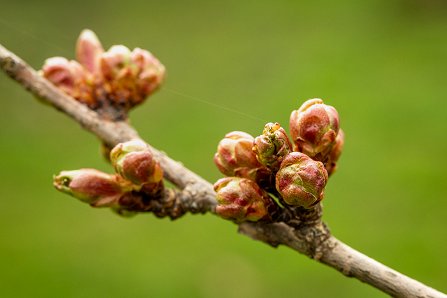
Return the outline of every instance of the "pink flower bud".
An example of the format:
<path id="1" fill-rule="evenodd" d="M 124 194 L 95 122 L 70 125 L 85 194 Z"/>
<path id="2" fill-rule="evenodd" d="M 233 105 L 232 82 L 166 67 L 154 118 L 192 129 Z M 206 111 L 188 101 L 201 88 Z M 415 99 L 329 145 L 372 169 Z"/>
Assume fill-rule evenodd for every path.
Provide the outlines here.
<path id="1" fill-rule="evenodd" d="M 93 205 L 110 206 L 114 204 L 124 192 L 124 191 L 117 179 L 116 175 L 110 175 L 94 169 L 79 169 L 81 170 L 67 171 L 63 171 L 58 175 L 54 177 L 54 185 L 57 190 L 72 195 L 80 200 Z"/>
<path id="2" fill-rule="evenodd" d="M 99 40 L 93 31 L 86 29 L 81 32 L 81 33 L 78 39 L 76 47 L 76 55 L 77 59 L 81 65 L 85 67 L 86 70 L 93 74 L 97 74 L 99 71 L 99 60 L 100 56 L 104 51 L 102 46 Z"/>
<path id="3" fill-rule="evenodd" d="M 276 175 L 276 188 L 286 203 L 295 206 L 301 206 L 305 208 L 310 208 L 323 199 L 324 195 L 324 189 L 327 182 L 328 176 L 327 172 L 324 167 L 323 163 L 313 160 L 306 155 L 300 152 L 293 152 L 288 155 L 284 159 L 279 170 Z"/>
<path id="4" fill-rule="evenodd" d="M 214 161 L 219 170 L 226 176 L 235 176 L 250 179 L 257 182 L 267 180 L 270 175 L 270 171 L 257 160 L 256 155 L 252 150 L 253 146 L 254 138 L 250 135 L 244 132 L 238 131 L 234 131 L 225 135 L 225 138 L 221 140 L 218 145 L 217 152 L 214 157 Z"/>
<path id="5" fill-rule="evenodd" d="M 223 218 L 233 220 L 237 222 L 248 221 L 257 221 L 270 218 L 268 211 L 269 207 L 274 204 L 268 193 L 259 187 L 256 183 L 249 179 L 234 177 L 227 177 L 219 180 L 213 185 L 216 192 L 216 197 L 218 204 L 216 208 L 216 213 Z"/>
<path id="6" fill-rule="evenodd" d="M 328 155 L 335 143 L 335 140 L 339 130 L 339 118 L 337 110 L 330 105 L 325 105 L 321 99 L 316 98 L 307 101 L 297 110 L 293 111 L 290 117 L 290 129 L 292 138 L 297 150 L 304 153 L 314 159 L 325 162 L 328 157 Z"/>
<path id="7" fill-rule="evenodd" d="M 143 141 L 139 139 L 136 139 L 122 143 L 120 143 L 114 147 L 110 153 L 110 159 L 112 162 L 117 161 L 117 160 L 122 158 L 125 154 L 133 152 L 145 151 L 149 149 L 148 148 L 147 144 Z"/>
<path id="8" fill-rule="evenodd" d="M 147 147 L 145 143 L 139 140 L 135 140 L 119 144 L 113 148 L 110 154 L 112 164 L 119 175 L 136 185 L 157 184 L 161 182 L 163 178 L 163 171 L 157 161 L 153 158 L 152 154 Z"/>
<path id="9" fill-rule="evenodd" d="M 42 75 L 63 91 L 77 100 L 92 107 L 96 105 L 95 99 L 93 97 L 93 89 L 89 75 L 78 62 L 72 60 L 70 61 L 62 57 L 54 57 L 46 60 L 42 68 Z"/>
<path id="10" fill-rule="evenodd" d="M 122 45 L 114 45 L 107 51 L 102 54 L 100 58 L 100 62 L 101 70 L 103 77 L 107 80 L 114 80 L 123 77 L 127 72 L 131 72 L 129 68 L 127 68 L 130 62 L 130 56 L 131 52 L 128 48 Z"/>
<path id="11" fill-rule="evenodd" d="M 102 54 L 100 61 L 101 70 L 105 85 L 103 87 L 108 98 L 117 103 L 125 103 L 129 108 L 143 102 L 145 98 L 155 91 L 160 85 L 164 78 L 165 68 L 154 56 L 147 51 L 137 48 L 131 52 L 127 47 L 119 45 L 112 47 L 106 52 Z"/>
<path id="12" fill-rule="evenodd" d="M 292 146 L 288 137 L 284 129 L 280 125 L 279 123 L 267 123 L 263 131 L 263 134 L 255 138 L 254 143 L 253 150 L 255 153 L 259 162 L 270 169 L 274 172 L 278 170 L 284 157 L 292 151 Z"/>
<path id="13" fill-rule="evenodd" d="M 139 48 L 135 48 L 131 54 L 131 59 L 133 63 L 136 67 L 137 71 L 136 70 L 138 93 L 139 91 L 142 100 L 146 97 L 153 93 L 161 84 L 164 79 L 165 73 L 165 67 L 149 52 L 145 50 Z M 139 104 L 136 101 L 135 104 Z"/>

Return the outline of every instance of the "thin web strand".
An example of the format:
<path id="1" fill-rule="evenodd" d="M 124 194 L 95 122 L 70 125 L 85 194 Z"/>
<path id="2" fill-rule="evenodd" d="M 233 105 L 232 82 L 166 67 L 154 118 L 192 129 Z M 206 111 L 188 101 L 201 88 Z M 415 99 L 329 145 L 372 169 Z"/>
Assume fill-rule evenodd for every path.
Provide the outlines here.
<path id="1" fill-rule="evenodd" d="M 162 89 L 179 96 L 204 104 L 220 109 L 249 118 L 255 120 L 265 123 L 269 121 L 266 121 L 266 120 L 256 116 L 243 112 L 239 110 L 233 109 L 226 106 L 221 105 L 190 95 L 181 92 L 173 89 L 172 88 L 162 87 Z"/>

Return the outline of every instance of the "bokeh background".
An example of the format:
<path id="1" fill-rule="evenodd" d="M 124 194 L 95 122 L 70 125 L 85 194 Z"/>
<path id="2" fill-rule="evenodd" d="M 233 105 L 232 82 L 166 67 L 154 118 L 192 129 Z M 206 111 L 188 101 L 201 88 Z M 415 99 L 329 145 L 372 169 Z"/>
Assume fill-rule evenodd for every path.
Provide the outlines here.
<path id="1" fill-rule="evenodd" d="M 339 170 L 330 180 L 324 203 L 324 219 L 337 237 L 366 254 L 406 274 L 443 291 L 447 291 L 447 195 L 446 188 L 447 116 L 447 2 L 441 0 L 301 1 L 67 1 L 3 1 L 0 12 L 0 42 L 38 68 L 47 57 L 60 55 L 73 58 L 75 41 L 81 29 L 92 28 L 106 47 L 117 44 L 149 49 L 167 66 L 168 78 L 163 88 L 131 115 L 132 121 L 146 140 L 212 182 L 221 177 L 211 161 L 217 144 L 226 132 L 238 129 L 257 135 L 267 121 L 277 121 L 287 127 L 290 111 L 309 98 L 320 97 L 338 109 L 347 139 Z M 111 172 L 110 166 L 99 156 L 98 140 L 65 116 L 41 104 L 14 82 L 0 73 L 0 265 L 0 290 L 3 297 L 383 297 L 383 293 L 283 247 L 275 249 L 237 234 L 235 225 L 210 215 L 187 216 L 175 222 L 145 214 L 124 220 L 107 210 L 94 209 L 54 190 L 51 176 L 61 170 L 92 167 Z"/>

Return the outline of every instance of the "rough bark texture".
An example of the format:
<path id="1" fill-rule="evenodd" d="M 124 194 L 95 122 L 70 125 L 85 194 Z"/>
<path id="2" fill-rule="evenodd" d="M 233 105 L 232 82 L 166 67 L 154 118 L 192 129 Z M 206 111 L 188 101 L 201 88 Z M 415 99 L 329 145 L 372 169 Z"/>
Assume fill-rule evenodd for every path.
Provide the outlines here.
<path id="1" fill-rule="evenodd" d="M 407 297 L 422 298 L 447 297 L 446 295 L 390 268 L 359 252 L 345 244 L 328 233 L 327 229 L 323 223 L 301 229 L 295 229 L 283 223 L 266 224 L 254 223 L 244 223 L 239 226 L 239 231 L 244 234 L 252 238 L 269 244 L 275 247 L 281 244 L 291 248 L 339 271 L 346 276 L 356 278 L 363 282 L 371 285 L 394 297 Z"/>
<path id="2" fill-rule="evenodd" d="M 353 249 L 332 236 L 326 226 L 320 219 L 320 207 L 309 213 L 298 212 L 302 217 L 293 221 L 270 223 L 243 223 L 239 225 L 240 232 L 252 238 L 266 243 L 272 246 L 285 245 L 320 262 L 332 267 L 349 277 L 354 277 L 379 289 L 395 297 L 447 297 L 446 295 L 385 266 Z M 33 94 L 71 117 L 109 146 L 113 146 L 118 143 L 139 137 L 136 131 L 125 121 L 113 122 L 101 117 L 96 113 L 60 91 L 19 58 L 0 45 L 0 67 L 12 78 Z M 159 216 L 168 216 L 174 219 L 185 212 L 200 213 L 210 212 L 215 213 L 216 204 L 214 191 L 211 184 L 179 163 L 171 159 L 164 153 L 150 147 L 165 173 L 165 178 L 178 187 L 181 191 L 167 190 L 163 196 L 161 204 L 153 203 L 148 210 Z"/>

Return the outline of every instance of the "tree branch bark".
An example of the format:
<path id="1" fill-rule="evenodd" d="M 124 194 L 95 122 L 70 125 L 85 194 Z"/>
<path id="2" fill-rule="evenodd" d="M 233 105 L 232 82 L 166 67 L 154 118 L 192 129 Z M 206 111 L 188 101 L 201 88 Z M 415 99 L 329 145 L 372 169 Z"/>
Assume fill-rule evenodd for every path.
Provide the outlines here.
<path id="1" fill-rule="evenodd" d="M 331 235 L 325 224 L 319 220 L 310 224 L 302 223 L 292 226 L 282 222 L 270 223 L 252 223 L 246 222 L 239 225 L 239 231 L 245 235 L 273 246 L 284 245 L 289 247 L 337 270 L 349 277 L 354 277 L 383 291 L 394 297 L 447 297 L 442 293 L 383 265 L 348 246 Z M 118 143 L 141 137 L 126 121 L 110 121 L 102 118 L 95 112 L 66 95 L 41 76 L 21 59 L 0 45 L 0 66 L 5 73 L 18 82 L 27 90 L 45 102 L 51 104 L 58 110 L 66 114 L 109 146 L 113 147 Z M 169 216 L 173 218 L 180 212 L 204 213 L 206 212 L 215 213 L 216 204 L 214 191 L 211 184 L 178 162 L 171 159 L 165 154 L 150 146 L 150 148 L 163 169 L 165 178 L 178 187 L 181 191 L 168 191 L 162 198 L 169 201 L 170 209 L 155 205 L 151 206 L 149 210 L 159 216 Z"/>

